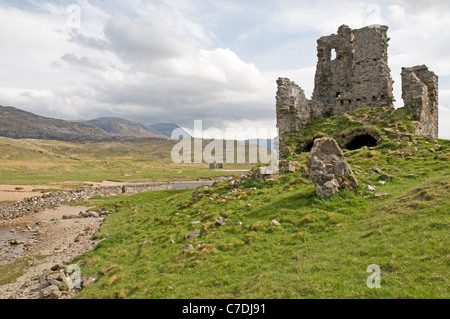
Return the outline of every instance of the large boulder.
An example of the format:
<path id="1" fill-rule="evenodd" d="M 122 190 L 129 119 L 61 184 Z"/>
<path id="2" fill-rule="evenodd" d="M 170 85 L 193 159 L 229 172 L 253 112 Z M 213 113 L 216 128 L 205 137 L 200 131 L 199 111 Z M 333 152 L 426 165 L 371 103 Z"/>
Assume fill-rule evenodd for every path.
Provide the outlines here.
<path id="1" fill-rule="evenodd" d="M 336 141 L 332 138 L 321 138 L 315 140 L 314 145 L 307 160 L 307 165 L 310 177 L 315 186 L 317 195 L 321 198 L 328 199 L 335 193 L 343 189 L 349 189 L 354 190 L 358 188 L 358 184 L 353 174 L 353 173 Z"/>

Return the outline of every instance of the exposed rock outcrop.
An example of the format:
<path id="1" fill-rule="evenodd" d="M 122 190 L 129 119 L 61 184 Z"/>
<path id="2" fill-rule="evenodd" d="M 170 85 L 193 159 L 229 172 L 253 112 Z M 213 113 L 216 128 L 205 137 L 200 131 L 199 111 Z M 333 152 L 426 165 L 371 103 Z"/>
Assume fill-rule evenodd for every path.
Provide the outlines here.
<path id="1" fill-rule="evenodd" d="M 317 195 L 321 198 L 328 199 L 335 193 L 343 189 L 347 189 L 356 190 L 358 187 L 358 183 L 353 173 L 336 141 L 331 138 L 321 138 L 316 140 L 310 155 L 307 160 L 307 165 L 310 177 L 315 186 Z"/>

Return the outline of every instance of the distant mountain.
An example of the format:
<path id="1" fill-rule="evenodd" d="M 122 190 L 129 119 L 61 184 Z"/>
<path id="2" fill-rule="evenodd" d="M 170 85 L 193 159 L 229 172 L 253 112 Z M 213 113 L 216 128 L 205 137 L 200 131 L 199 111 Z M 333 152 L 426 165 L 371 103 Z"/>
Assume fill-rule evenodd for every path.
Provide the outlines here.
<path id="1" fill-rule="evenodd" d="M 18 139 L 28 138 L 31 139 L 46 139 L 66 141 L 118 141 L 129 140 L 139 138 L 152 138 L 167 139 L 167 137 L 159 134 L 151 128 L 139 123 L 121 119 L 105 120 L 98 119 L 97 124 L 100 125 L 104 124 L 104 129 L 95 125 L 88 124 L 78 121 L 68 121 L 41 116 L 12 107 L 8 107 L 0 106 L 0 136 Z"/>
<path id="2" fill-rule="evenodd" d="M 149 126 L 151 127 L 160 134 L 164 135 L 170 138 L 171 138 L 172 133 L 175 129 L 179 129 L 178 128 L 182 130 L 181 135 L 182 133 L 184 137 L 187 137 L 191 135 L 183 129 L 178 125 L 173 123 L 156 123 L 158 124 L 153 124 Z"/>
<path id="3" fill-rule="evenodd" d="M 96 119 L 78 122 L 97 127 L 111 134 L 116 135 L 125 136 L 148 137 L 161 137 L 159 132 L 150 126 L 137 122 L 125 119 L 114 117 L 105 117 Z"/>
<path id="4" fill-rule="evenodd" d="M 68 141 L 99 140 L 105 140 L 110 138 L 110 134 L 96 127 L 84 124 L 57 119 L 49 118 L 41 116 L 12 107 L 8 107 L 0 106 L 0 136 L 18 139 L 24 138 L 37 139 L 50 139 Z"/>

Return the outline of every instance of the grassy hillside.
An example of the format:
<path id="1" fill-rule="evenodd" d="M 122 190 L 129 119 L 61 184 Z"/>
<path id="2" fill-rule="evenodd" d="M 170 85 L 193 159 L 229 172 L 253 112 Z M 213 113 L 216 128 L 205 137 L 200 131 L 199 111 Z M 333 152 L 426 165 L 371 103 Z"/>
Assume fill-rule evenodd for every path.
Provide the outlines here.
<path id="1" fill-rule="evenodd" d="M 338 136 L 352 123 L 358 126 L 365 121 L 392 121 L 392 128 L 388 130 L 377 129 L 383 133 L 383 143 L 373 148 L 364 147 L 353 151 L 344 151 L 360 185 L 359 190 L 342 192 L 327 200 L 319 200 L 310 179 L 301 173 L 288 173 L 271 182 L 257 182 L 250 179 L 234 189 L 226 182 L 194 190 L 150 192 L 128 197 L 117 197 L 96 201 L 97 205 L 116 212 L 108 216 L 97 235 L 102 240 L 96 248 L 72 261 L 81 264 L 81 275 L 97 277 L 98 281 L 81 291 L 77 298 L 450 298 L 449 278 L 450 182 L 450 142 L 445 140 L 432 140 L 410 135 L 408 128 L 412 124 L 403 117 L 392 120 L 392 115 L 382 119 L 378 116 L 371 119 L 369 114 L 354 114 L 349 117 L 335 117 L 315 124 L 315 132 Z M 377 264 L 381 269 L 381 289 L 367 288 L 367 266 Z M 373 167 L 378 168 L 393 177 L 383 184 Z M 373 185 L 387 196 L 376 197 L 373 192 L 365 190 L 365 185 Z M 290 158 L 304 164 L 309 153 L 304 152 Z M 200 229 L 198 238 L 186 238 L 186 234 Z M 182 250 L 188 244 L 193 244 L 193 250 Z M 398 127 L 405 127 L 404 133 Z"/>

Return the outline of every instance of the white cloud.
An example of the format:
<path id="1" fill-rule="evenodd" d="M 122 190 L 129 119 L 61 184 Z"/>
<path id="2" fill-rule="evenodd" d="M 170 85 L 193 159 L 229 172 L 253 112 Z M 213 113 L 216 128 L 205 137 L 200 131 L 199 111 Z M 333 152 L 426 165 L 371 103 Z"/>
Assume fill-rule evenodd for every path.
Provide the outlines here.
<path id="1" fill-rule="evenodd" d="M 224 48 L 206 48 L 215 40 L 201 26 L 185 18 L 181 12 L 172 6 L 152 6 L 134 2 L 137 17 L 132 19 L 124 16 L 114 17 L 86 1 L 80 1 L 81 11 L 81 28 L 75 33 L 65 27 L 65 7 L 46 4 L 41 7 L 42 13 L 33 13 L 11 8 L 0 7 L 2 14 L 11 18 L 2 21 L 5 26 L 15 21 L 22 21 L 19 33 L 13 36 L 4 32 L 0 34 L 0 39 L 9 46 L 21 45 L 22 58 L 18 58 L 10 53 L 4 60 L 5 52 L 1 53 L 0 60 L 16 82 L 9 85 L 14 90 L 0 102 L 24 108 L 43 115 L 66 118 L 83 118 L 104 115 L 124 116 L 149 122 L 174 120 L 188 125 L 195 117 L 213 125 L 222 125 L 227 118 L 245 118 L 250 116 L 257 119 L 268 115 L 264 108 L 270 109 L 273 101 L 265 100 L 267 84 L 255 65 L 242 61 L 232 50 Z M 17 68 L 23 68 L 23 72 L 35 69 L 24 77 L 24 81 L 18 81 Z M 30 44 L 40 55 L 30 62 Z M 46 95 L 36 95 L 37 89 L 46 90 Z M 6 82 L 6 75 L 0 78 L 3 89 Z M 35 81 L 40 77 L 43 81 Z"/>

